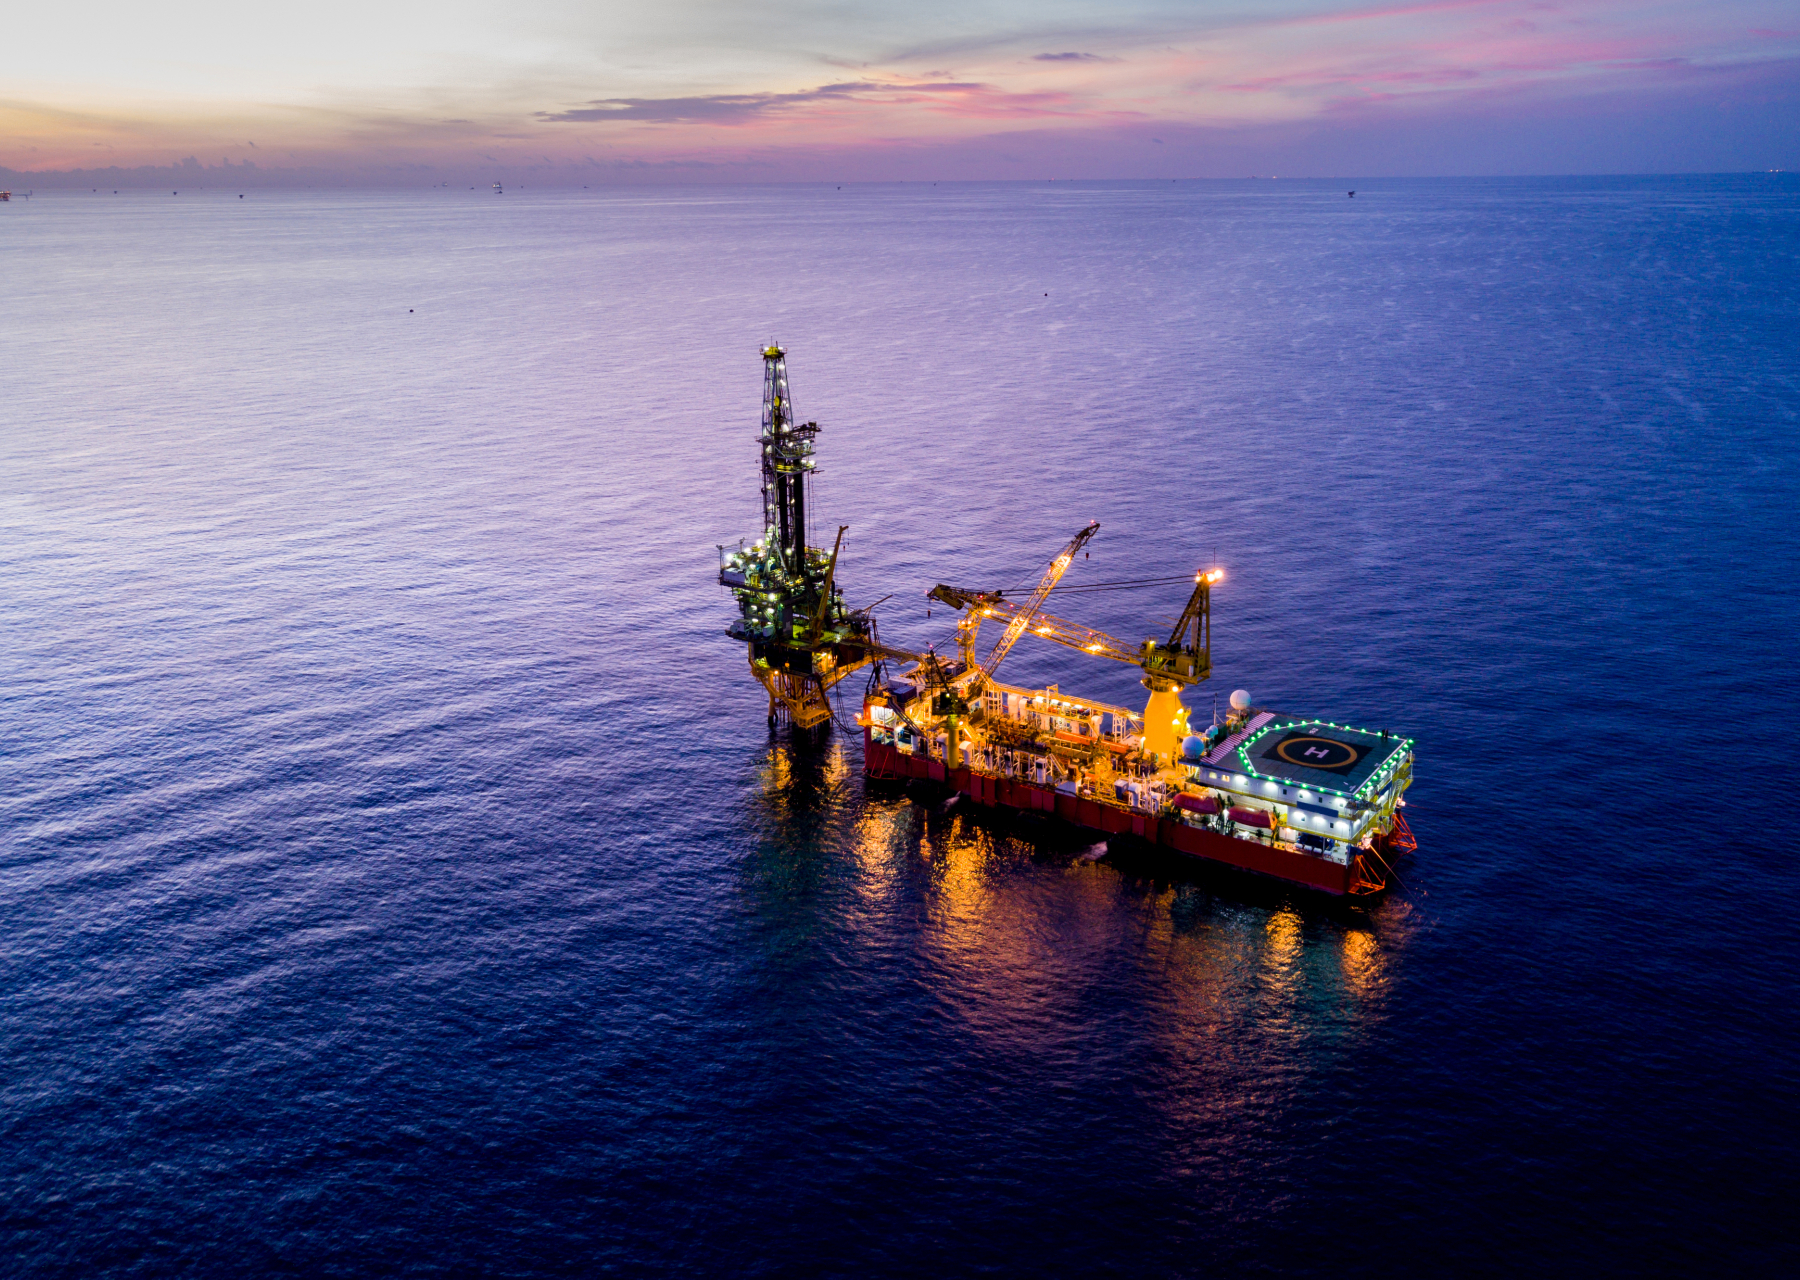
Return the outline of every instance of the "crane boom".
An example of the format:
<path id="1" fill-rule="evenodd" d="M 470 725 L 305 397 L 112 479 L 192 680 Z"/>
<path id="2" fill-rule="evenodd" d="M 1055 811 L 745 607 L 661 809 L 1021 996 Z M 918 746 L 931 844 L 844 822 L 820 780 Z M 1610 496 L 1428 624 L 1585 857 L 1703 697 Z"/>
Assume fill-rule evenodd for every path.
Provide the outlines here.
<path id="1" fill-rule="evenodd" d="M 1143 655 L 1139 648 L 1117 637 L 1050 614 L 1040 612 L 1028 618 L 1025 631 L 1053 642 L 1097 656 L 1132 664 L 1140 663 Z M 1009 622 L 1024 615 L 1026 607 L 1006 599 L 1000 593 L 961 589 L 940 584 L 930 593 L 930 598 L 967 611 L 974 626 L 986 618 L 1004 619 Z"/>
<path id="2" fill-rule="evenodd" d="M 832 600 L 835 570 L 844 534 L 849 526 L 839 526 L 832 553 L 821 589 L 819 602 L 807 633 L 810 639 L 816 639 L 822 630 L 827 612 Z"/>
<path id="3" fill-rule="evenodd" d="M 1099 521 L 1093 521 L 1077 533 L 1067 545 L 1050 563 L 1030 598 L 1010 619 L 1006 628 L 978 669 L 980 677 L 973 683 L 978 686 L 991 680 L 997 667 L 1026 629 L 1079 551 L 1099 530 Z"/>
<path id="4" fill-rule="evenodd" d="M 1216 569 L 1196 573 L 1194 588 L 1166 643 L 1160 646 L 1149 640 L 1144 644 L 1140 660 L 1148 678 L 1186 685 L 1205 680 L 1210 674 L 1210 588 L 1223 578 L 1223 571 Z"/>
<path id="5" fill-rule="evenodd" d="M 1186 711 L 1180 700 L 1180 690 L 1210 677 L 1210 589 L 1224 577 L 1219 569 L 1196 572 L 1193 589 L 1165 644 L 1153 636 L 1135 646 L 1109 634 L 1041 612 L 1043 604 L 1082 544 L 1097 530 L 1097 522 L 1082 531 L 1052 563 L 1032 595 L 1022 606 L 1005 598 L 1004 592 L 971 590 L 939 584 L 927 595 L 964 613 L 958 633 L 966 664 L 983 621 L 988 618 L 1006 618 L 1006 630 L 980 667 L 959 678 L 973 700 L 1013 643 L 1028 631 L 1062 645 L 1096 656 L 1140 666 L 1149 696 L 1143 715 L 1142 749 L 1149 755 L 1173 759 L 1180 736 L 1186 733 Z M 947 688 L 942 698 L 945 708 L 960 700 Z"/>
<path id="6" fill-rule="evenodd" d="M 965 630 L 972 634 L 986 618 L 1007 619 L 1010 629 L 1023 621 L 1021 630 L 1062 645 L 1111 660 L 1140 665 L 1149 679 L 1174 685 L 1189 685 L 1205 680 L 1210 674 L 1210 588 L 1224 576 L 1219 569 L 1196 574 L 1194 589 L 1166 644 L 1151 638 L 1136 646 L 1113 635 L 1009 601 L 1001 592 L 965 589 L 940 584 L 929 593 L 931 598 L 965 612 Z"/>

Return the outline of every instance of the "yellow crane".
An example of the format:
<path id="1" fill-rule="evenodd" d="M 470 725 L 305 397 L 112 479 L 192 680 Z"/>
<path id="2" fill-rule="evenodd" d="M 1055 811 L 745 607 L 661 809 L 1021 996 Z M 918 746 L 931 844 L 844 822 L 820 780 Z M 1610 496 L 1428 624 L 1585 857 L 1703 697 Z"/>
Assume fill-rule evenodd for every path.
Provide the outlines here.
<path id="1" fill-rule="evenodd" d="M 991 680 L 998 666 L 1041 610 L 1044 603 L 1078 553 L 1099 529 L 1099 521 L 1093 521 L 1079 531 L 1051 562 L 1025 605 L 1012 609 L 1004 632 L 966 683 L 967 696 L 979 696 L 983 686 Z M 965 655 L 972 654 L 979 619 L 973 628 L 968 627 L 966 617 L 958 632 L 967 631 L 966 640 L 959 634 Z"/>
<path id="2" fill-rule="evenodd" d="M 959 625 L 958 639 L 963 669 L 951 675 L 934 654 L 928 655 L 922 670 L 932 692 L 933 713 L 947 717 L 947 763 L 954 767 L 960 764 L 959 723 L 972 701 L 979 699 L 997 669 L 1082 548 L 1099 531 L 1099 521 L 1093 521 L 1079 531 L 1051 561 L 1025 605 L 1015 607 L 1002 634 L 979 665 L 973 659 L 975 635 L 980 624 L 966 616 Z M 946 589 L 941 587 L 928 594 L 937 599 L 937 591 Z"/>
<path id="3" fill-rule="evenodd" d="M 1215 569 L 1196 573 L 1192 593 L 1165 643 L 1149 637 L 1137 646 L 1109 634 L 1041 611 L 1041 602 L 1050 592 L 1042 585 L 1023 606 L 1006 598 L 1004 592 L 970 590 L 939 583 L 928 596 L 965 612 L 959 627 L 959 643 L 966 655 L 972 651 L 982 623 L 989 618 L 1006 620 L 1007 630 L 1002 639 L 1006 646 L 1026 632 L 1087 654 L 1140 666 L 1149 695 L 1144 714 L 1144 750 L 1163 757 L 1173 755 L 1186 728 L 1180 690 L 1210 677 L 1210 590 L 1224 575 Z M 991 677 L 991 666 L 983 664 L 984 675 Z"/>

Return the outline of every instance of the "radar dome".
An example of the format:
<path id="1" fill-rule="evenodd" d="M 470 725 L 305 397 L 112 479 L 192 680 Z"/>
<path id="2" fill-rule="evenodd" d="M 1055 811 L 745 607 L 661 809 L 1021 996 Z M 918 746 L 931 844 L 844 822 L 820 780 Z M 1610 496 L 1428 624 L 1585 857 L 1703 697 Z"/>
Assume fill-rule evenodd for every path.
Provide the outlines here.
<path id="1" fill-rule="evenodd" d="M 1233 692 L 1230 697 L 1230 706 L 1237 711 L 1247 710 L 1251 705 L 1251 696 L 1247 690 L 1239 689 Z"/>
<path id="2" fill-rule="evenodd" d="M 1183 740 L 1182 749 L 1183 756 L 1190 760 L 1198 760 L 1205 754 L 1205 742 L 1200 736 L 1188 736 Z"/>

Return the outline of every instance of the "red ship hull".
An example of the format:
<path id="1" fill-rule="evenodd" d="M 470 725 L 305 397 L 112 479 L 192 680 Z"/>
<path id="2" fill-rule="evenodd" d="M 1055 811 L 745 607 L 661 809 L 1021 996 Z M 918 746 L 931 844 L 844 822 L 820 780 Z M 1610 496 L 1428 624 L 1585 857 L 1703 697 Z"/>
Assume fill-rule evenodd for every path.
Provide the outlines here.
<path id="1" fill-rule="evenodd" d="M 902 753 L 892 745 L 876 743 L 866 728 L 864 732 L 865 772 L 870 778 L 895 780 L 914 779 L 937 781 L 981 804 L 1045 812 L 1077 826 L 1109 835 L 1125 833 L 1177 852 L 1338 896 L 1369 896 L 1388 887 L 1384 864 L 1414 846 L 1402 820 L 1396 817 L 1395 830 L 1382 841 L 1381 858 L 1359 853 L 1347 867 L 1319 858 L 1190 826 L 1173 818 L 1138 813 L 1011 779 L 990 776 L 965 768 L 948 768 L 944 762 Z"/>

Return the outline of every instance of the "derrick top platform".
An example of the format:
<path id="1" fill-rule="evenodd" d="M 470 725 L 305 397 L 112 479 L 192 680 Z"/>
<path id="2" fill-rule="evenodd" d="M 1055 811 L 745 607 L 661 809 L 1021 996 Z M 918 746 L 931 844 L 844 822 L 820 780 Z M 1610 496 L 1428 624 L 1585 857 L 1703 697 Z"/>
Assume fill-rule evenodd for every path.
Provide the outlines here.
<path id="1" fill-rule="evenodd" d="M 1384 789 L 1410 758 L 1413 741 L 1396 735 L 1264 710 L 1253 714 L 1244 725 L 1197 761 L 1189 760 L 1201 785 L 1230 785 L 1242 777 L 1245 783 L 1268 782 L 1351 799 L 1364 798 Z"/>

